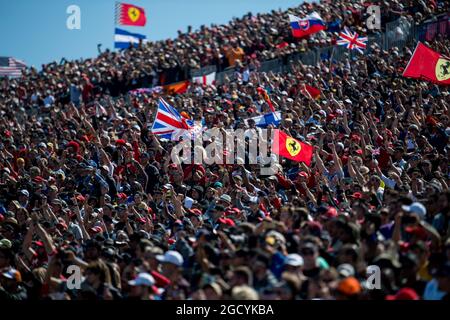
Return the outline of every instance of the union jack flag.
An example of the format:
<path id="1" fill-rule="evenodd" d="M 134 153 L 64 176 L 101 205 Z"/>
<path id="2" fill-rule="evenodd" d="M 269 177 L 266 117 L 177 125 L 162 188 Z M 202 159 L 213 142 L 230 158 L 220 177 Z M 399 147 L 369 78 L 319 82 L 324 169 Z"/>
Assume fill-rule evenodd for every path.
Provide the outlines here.
<path id="1" fill-rule="evenodd" d="M 159 101 L 159 104 L 156 116 L 151 130 L 154 134 L 160 136 L 158 137 L 173 140 L 178 140 L 182 137 L 189 137 L 193 140 L 195 134 L 199 131 L 195 124 L 193 120 L 188 119 L 181 116 L 175 108 L 168 104 L 162 97 Z"/>
<path id="2" fill-rule="evenodd" d="M 345 27 L 343 31 L 339 34 L 339 38 L 337 42 L 338 45 L 342 45 L 347 47 L 347 48 L 351 50 L 355 49 L 359 51 L 362 54 L 366 47 L 366 43 L 369 39 L 366 37 L 359 36 L 359 34 L 355 32 L 353 32 L 346 27 Z"/>

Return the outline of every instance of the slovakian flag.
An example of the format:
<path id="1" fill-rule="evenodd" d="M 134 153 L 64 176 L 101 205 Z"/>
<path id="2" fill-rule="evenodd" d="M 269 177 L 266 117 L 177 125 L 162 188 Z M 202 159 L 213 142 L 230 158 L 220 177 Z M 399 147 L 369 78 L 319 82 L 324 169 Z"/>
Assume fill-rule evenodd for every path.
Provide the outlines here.
<path id="1" fill-rule="evenodd" d="M 339 39 L 337 40 L 337 44 L 342 46 L 346 46 L 348 49 L 352 50 L 356 50 L 361 53 L 366 49 L 366 43 L 369 39 L 366 37 L 361 36 L 357 33 L 352 31 L 346 27 L 345 27 L 343 31 L 339 33 Z"/>
<path id="2" fill-rule="evenodd" d="M 450 85 L 450 59 L 434 51 L 425 45 L 419 42 L 416 47 L 412 56 L 403 73 L 404 77 L 426 80 L 443 85 Z"/>
<path id="3" fill-rule="evenodd" d="M 274 138 L 272 144 L 272 152 L 286 158 L 299 162 L 303 162 L 310 167 L 313 154 L 313 146 L 309 145 L 291 137 L 285 133 L 278 129 L 274 129 Z"/>
<path id="4" fill-rule="evenodd" d="M 260 87 L 258 87 L 257 90 L 258 94 L 261 95 L 264 100 L 269 106 L 272 112 L 275 112 L 275 109 L 271 100 L 267 92 L 264 88 Z"/>
<path id="5" fill-rule="evenodd" d="M 193 83 L 204 85 L 213 85 L 215 84 L 216 72 L 212 72 L 212 73 L 206 75 L 194 77 L 192 78 Z"/>
<path id="6" fill-rule="evenodd" d="M 116 2 L 115 10 L 116 20 L 116 24 L 120 25 L 131 26 L 146 26 L 146 18 L 144 9 L 140 7 L 130 4 Z"/>
<path id="7" fill-rule="evenodd" d="M 325 24 L 324 22 L 317 12 L 314 12 L 309 15 L 303 19 L 300 19 L 299 17 L 289 14 L 290 25 L 292 30 L 292 36 L 298 38 L 302 38 L 321 31 L 325 29 Z"/>

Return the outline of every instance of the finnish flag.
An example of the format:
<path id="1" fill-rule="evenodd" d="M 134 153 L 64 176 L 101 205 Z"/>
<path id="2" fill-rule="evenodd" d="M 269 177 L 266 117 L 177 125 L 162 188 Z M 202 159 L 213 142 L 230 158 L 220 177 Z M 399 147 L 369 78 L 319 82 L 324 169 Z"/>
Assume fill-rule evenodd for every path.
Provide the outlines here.
<path id="1" fill-rule="evenodd" d="M 280 124 L 281 120 L 281 113 L 282 112 L 279 111 L 275 112 L 269 113 L 262 115 L 261 115 L 247 119 L 244 120 L 246 124 L 247 125 L 248 125 L 248 121 L 251 119 L 255 122 L 256 126 L 261 128 L 265 128 L 270 124 L 276 127 Z"/>

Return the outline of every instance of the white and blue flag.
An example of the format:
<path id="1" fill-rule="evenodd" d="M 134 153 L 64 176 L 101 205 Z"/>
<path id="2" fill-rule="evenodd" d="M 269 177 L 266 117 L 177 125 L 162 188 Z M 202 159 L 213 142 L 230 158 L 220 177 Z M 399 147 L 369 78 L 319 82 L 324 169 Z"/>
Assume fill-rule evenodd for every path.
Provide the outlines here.
<path id="1" fill-rule="evenodd" d="M 142 39 L 143 43 L 146 39 L 146 36 L 141 34 L 133 33 L 127 31 L 122 29 L 116 28 L 115 27 L 114 44 L 115 48 L 120 49 L 125 49 L 130 47 L 130 44 L 134 45 L 132 46 L 137 46 Z"/>
<path id="2" fill-rule="evenodd" d="M 248 122 L 251 118 L 255 122 L 256 126 L 261 128 L 265 128 L 270 124 L 276 127 L 280 124 L 281 120 L 281 113 L 282 112 L 278 111 L 277 112 L 273 112 L 262 115 L 261 115 L 247 119 L 244 120 L 246 124 L 248 126 Z"/>

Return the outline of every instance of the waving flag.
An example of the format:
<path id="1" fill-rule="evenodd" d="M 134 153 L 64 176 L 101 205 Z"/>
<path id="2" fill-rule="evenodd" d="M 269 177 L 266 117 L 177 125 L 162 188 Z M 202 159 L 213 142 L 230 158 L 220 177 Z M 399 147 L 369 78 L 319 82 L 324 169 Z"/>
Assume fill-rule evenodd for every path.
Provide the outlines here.
<path id="1" fill-rule="evenodd" d="M 166 94 L 173 95 L 178 94 L 182 94 L 186 92 L 188 90 L 190 83 L 188 80 L 184 80 L 186 81 L 181 81 L 176 83 L 164 85 L 163 88 Z"/>
<path id="2" fill-rule="evenodd" d="M 272 112 L 275 112 L 275 109 L 271 100 L 267 92 L 264 88 L 260 87 L 258 87 L 257 90 L 258 94 L 262 96 L 264 100 L 269 106 Z"/>
<path id="3" fill-rule="evenodd" d="M 272 152 L 279 155 L 292 160 L 299 162 L 303 162 L 310 167 L 313 153 L 313 146 L 310 145 L 297 140 L 290 136 L 280 130 L 276 129 L 274 135 L 272 146 Z"/>
<path id="4" fill-rule="evenodd" d="M 183 136 L 190 135 L 192 138 L 192 133 L 198 132 L 193 120 L 188 119 L 181 116 L 175 108 L 168 104 L 162 97 L 159 101 L 159 104 L 156 116 L 154 122 L 152 126 L 151 132 L 157 135 L 161 138 L 164 138 L 172 140 L 177 140 Z"/>
<path id="5" fill-rule="evenodd" d="M 317 99 L 320 97 L 321 93 L 320 89 L 310 86 L 305 84 L 303 89 L 300 91 L 305 95 L 307 95 L 308 92 L 313 99 Z"/>
<path id="6" fill-rule="evenodd" d="M 353 32 L 346 27 L 345 26 L 344 31 L 342 31 L 339 35 L 339 39 L 337 40 L 337 44 L 340 45 L 345 46 L 349 49 L 351 50 L 355 49 L 361 53 L 366 49 L 366 43 L 369 39 L 366 37 L 359 36 L 359 34 L 355 32 Z"/>
<path id="7" fill-rule="evenodd" d="M 405 77 L 427 80 L 442 85 L 450 85 L 450 59 L 447 58 L 429 48 L 425 45 L 419 42 L 410 60 L 403 73 L 404 78 Z"/>
<path id="8" fill-rule="evenodd" d="M 23 62 L 11 57 L 0 57 L 0 77 L 6 77 L 4 76 L 13 77 L 20 77 L 22 74 L 22 69 L 26 68 L 26 66 Z"/>
<path id="9" fill-rule="evenodd" d="M 131 44 L 132 45 L 136 47 L 139 43 L 141 41 L 145 41 L 146 37 L 147 36 L 135 33 L 128 32 L 128 31 L 117 28 L 115 28 L 115 34 L 114 38 L 115 42 L 115 48 L 124 49 L 129 48 Z"/>
<path id="10" fill-rule="evenodd" d="M 140 7 L 131 4 L 121 3 L 117 2 L 115 8 L 116 20 L 116 24 L 120 25 L 133 26 L 145 26 L 146 22 L 146 18 L 144 9 Z"/>
<path id="11" fill-rule="evenodd" d="M 130 90 L 129 93 L 135 95 L 147 94 L 151 94 L 155 93 L 158 94 L 162 92 L 163 92 L 163 87 L 159 86 L 155 86 L 157 87 L 147 88 L 141 88 Z"/>
<path id="12" fill-rule="evenodd" d="M 205 75 L 201 76 L 193 77 L 193 83 L 195 83 L 205 85 L 213 85 L 215 84 L 216 72 L 212 72 L 212 73 Z"/>
<path id="13" fill-rule="evenodd" d="M 302 38 L 318 32 L 325 29 L 325 24 L 322 19 L 317 12 L 313 12 L 305 18 L 301 19 L 296 16 L 289 14 L 289 18 L 293 36 L 297 38 Z"/>
<path id="14" fill-rule="evenodd" d="M 249 120 L 253 120 L 255 123 L 257 127 L 265 128 L 269 125 L 277 126 L 280 124 L 281 120 L 281 112 L 279 111 L 273 112 L 243 120 L 247 126 Z"/>

